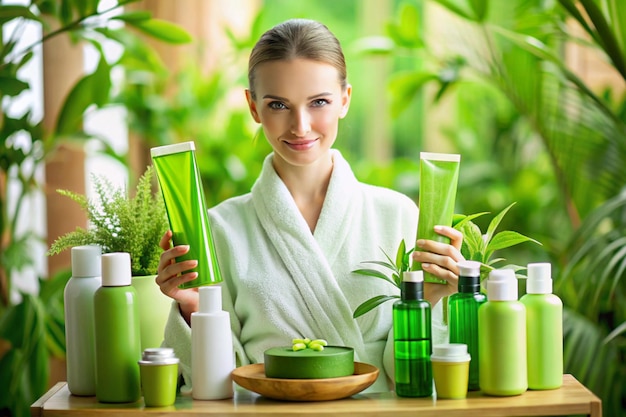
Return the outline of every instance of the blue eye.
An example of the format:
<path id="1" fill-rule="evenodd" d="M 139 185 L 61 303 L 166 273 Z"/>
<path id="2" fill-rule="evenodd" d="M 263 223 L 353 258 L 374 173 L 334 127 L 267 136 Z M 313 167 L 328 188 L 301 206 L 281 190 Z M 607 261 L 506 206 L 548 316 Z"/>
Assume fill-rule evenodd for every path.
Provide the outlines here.
<path id="1" fill-rule="evenodd" d="M 270 109 L 276 110 L 280 110 L 285 109 L 287 108 L 283 102 L 277 101 L 273 101 L 267 104 Z"/>
<path id="2" fill-rule="evenodd" d="M 320 98 L 321 99 L 317 99 L 313 100 L 312 105 L 314 107 L 322 107 L 330 103 L 330 101 L 329 100 Z"/>

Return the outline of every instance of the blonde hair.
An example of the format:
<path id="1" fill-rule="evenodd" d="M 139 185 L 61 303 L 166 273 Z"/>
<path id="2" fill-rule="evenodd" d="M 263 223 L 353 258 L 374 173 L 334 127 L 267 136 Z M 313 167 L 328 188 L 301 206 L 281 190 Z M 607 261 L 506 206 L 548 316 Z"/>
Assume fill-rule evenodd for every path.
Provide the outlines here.
<path id="1" fill-rule="evenodd" d="M 255 71 L 258 66 L 264 62 L 296 59 L 301 58 L 322 62 L 332 65 L 337 69 L 341 86 L 345 89 L 347 85 L 347 73 L 344 55 L 340 43 L 331 31 L 323 24 L 316 21 L 305 19 L 291 19 L 277 25 L 263 34 L 253 48 L 249 59 L 248 76 L 251 98 L 256 99 L 254 85 Z"/>

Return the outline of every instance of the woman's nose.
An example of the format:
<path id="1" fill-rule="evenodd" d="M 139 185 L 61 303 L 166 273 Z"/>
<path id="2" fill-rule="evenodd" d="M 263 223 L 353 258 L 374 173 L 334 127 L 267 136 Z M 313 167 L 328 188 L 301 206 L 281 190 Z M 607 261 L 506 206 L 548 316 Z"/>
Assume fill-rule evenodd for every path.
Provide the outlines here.
<path id="1" fill-rule="evenodd" d="M 291 125 L 290 130 L 292 134 L 299 137 L 303 137 L 310 132 L 311 128 L 311 123 L 310 116 L 308 112 L 303 110 L 293 111 L 293 115 L 291 121 Z"/>

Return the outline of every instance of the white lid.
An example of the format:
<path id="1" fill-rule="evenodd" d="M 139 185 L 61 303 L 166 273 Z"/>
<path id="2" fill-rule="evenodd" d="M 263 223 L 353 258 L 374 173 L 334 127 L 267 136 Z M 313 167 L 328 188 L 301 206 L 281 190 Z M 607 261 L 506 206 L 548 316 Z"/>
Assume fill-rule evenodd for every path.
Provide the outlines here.
<path id="1" fill-rule="evenodd" d="M 459 162 L 461 157 L 460 154 L 438 153 L 420 152 L 420 159 L 440 161 L 449 162 Z"/>
<path id="2" fill-rule="evenodd" d="M 195 151 L 195 146 L 193 141 L 188 141 L 190 142 L 185 142 L 151 148 L 151 157 L 153 158 L 171 154 L 179 153 L 189 151 Z"/>
<path id="3" fill-rule="evenodd" d="M 551 294 L 552 290 L 551 263 L 531 263 L 527 265 L 527 279 L 526 292 L 530 294 Z"/>
<path id="4" fill-rule="evenodd" d="M 487 297 L 488 301 L 517 301 L 518 297 L 518 285 L 515 273 L 512 269 L 497 269 L 490 272 L 487 282 Z"/>
<path id="5" fill-rule="evenodd" d="M 101 277 L 101 247 L 97 245 L 85 245 L 83 246 L 71 247 L 71 261 L 72 277 L 82 278 L 85 277 Z"/>
<path id="6" fill-rule="evenodd" d="M 481 263 L 477 261 L 466 260 L 462 260 L 457 263 L 459 270 L 459 276 L 471 277 L 475 277 L 480 276 L 480 271 Z"/>
<path id="7" fill-rule="evenodd" d="M 404 271 L 403 274 L 403 281 L 406 282 L 423 282 L 424 280 L 423 275 L 423 271 L 419 270 L 421 271 Z"/>
<path id="8" fill-rule="evenodd" d="M 205 286 L 199 288 L 199 307 L 198 311 L 201 313 L 214 313 L 222 311 L 221 287 L 218 285 L 213 285 L 211 286 Z"/>
<path id="9" fill-rule="evenodd" d="M 455 343 L 450 343 L 446 344 L 433 345 L 433 353 L 431 356 L 431 360 L 435 361 L 446 362 L 465 362 L 470 360 L 471 358 L 468 352 L 467 344 Z"/>
<path id="10" fill-rule="evenodd" d="M 108 253 L 102 255 L 102 286 L 127 286 L 131 285 L 131 262 L 129 253 L 123 252 L 118 252 L 116 253 Z"/>

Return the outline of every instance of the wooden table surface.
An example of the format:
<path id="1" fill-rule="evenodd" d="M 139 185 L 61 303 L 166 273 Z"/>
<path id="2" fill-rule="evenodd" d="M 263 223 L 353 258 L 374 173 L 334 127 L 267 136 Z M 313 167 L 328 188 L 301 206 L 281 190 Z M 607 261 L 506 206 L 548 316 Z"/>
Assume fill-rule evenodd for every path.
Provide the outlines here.
<path id="1" fill-rule="evenodd" d="M 113 414 L 117 417 L 134 417 L 147 415 L 170 416 L 209 416 L 213 415 L 242 417 L 247 416 L 320 416 L 325 415 L 340 416 L 443 417 L 454 416 L 475 417 L 588 415 L 594 417 L 602 417 L 601 401 L 571 375 L 564 375 L 564 384 L 559 390 L 529 391 L 521 395 L 512 397 L 487 397 L 478 392 L 471 392 L 466 400 L 437 400 L 433 398 L 397 398 L 393 392 L 372 394 L 359 394 L 343 400 L 316 402 L 287 402 L 268 399 L 255 393 L 238 388 L 233 399 L 216 401 L 197 401 L 188 396 L 178 396 L 175 405 L 168 407 L 145 407 L 143 401 L 126 404 L 105 404 L 97 402 L 96 397 L 77 397 L 70 394 L 66 384 L 62 382 L 57 384 L 31 406 L 31 415 L 47 417 L 100 417 Z"/>

